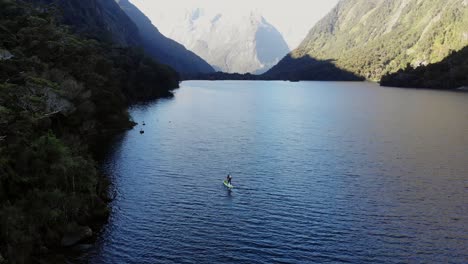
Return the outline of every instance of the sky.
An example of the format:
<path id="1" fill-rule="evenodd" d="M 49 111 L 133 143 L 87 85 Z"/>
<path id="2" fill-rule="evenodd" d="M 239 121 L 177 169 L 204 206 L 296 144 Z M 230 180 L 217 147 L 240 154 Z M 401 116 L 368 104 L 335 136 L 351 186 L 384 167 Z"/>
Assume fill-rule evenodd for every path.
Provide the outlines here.
<path id="1" fill-rule="evenodd" d="M 337 4 L 339 0 L 231 0 L 233 1 L 225 0 L 129 0 L 134 4 L 150 18 L 155 26 L 164 34 L 168 35 L 171 24 L 176 24 L 176 19 L 180 19 L 179 15 L 190 9 L 197 8 L 201 8 L 206 10 L 227 13 L 233 15 L 245 13 L 247 11 L 257 11 L 261 13 L 267 21 L 278 29 L 283 35 L 290 48 L 295 49 L 305 37 L 314 24 L 323 17 Z"/>

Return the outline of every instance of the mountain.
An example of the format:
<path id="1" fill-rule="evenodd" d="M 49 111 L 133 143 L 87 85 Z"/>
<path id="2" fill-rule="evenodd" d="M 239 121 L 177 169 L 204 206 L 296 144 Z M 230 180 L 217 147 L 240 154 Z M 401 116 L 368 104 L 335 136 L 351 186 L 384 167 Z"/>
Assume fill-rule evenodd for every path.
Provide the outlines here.
<path id="1" fill-rule="evenodd" d="M 268 80 L 288 80 L 333 81 L 362 81 L 366 79 L 353 73 L 342 69 L 336 66 L 333 60 L 318 60 L 308 56 L 304 56 L 296 58 L 289 54 L 281 60 L 278 65 L 275 66 L 267 72 L 261 75 L 261 78 Z"/>
<path id="2" fill-rule="evenodd" d="M 139 49 L 118 47 L 105 41 L 84 38 L 74 33 L 61 23 L 53 9 L 31 5 L 19 0 L 0 0 L 0 263 L 65 263 L 70 262 L 58 256 L 64 253 L 63 247 L 71 246 L 99 231 L 101 224 L 107 220 L 109 209 L 106 202 L 110 200 L 107 187 L 109 182 L 99 171 L 90 149 L 93 144 L 111 138 L 111 135 L 133 127 L 135 123 L 131 121 L 127 109 L 130 103 L 172 95 L 172 90 L 179 86 L 178 74 L 168 66 L 159 64 L 147 57 Z M 90 24 L 109 33 L 115 29 L 115 25 L 101 28 L 99 24 Z M 77 6 L 91 2 L 80 0 L 70 1 L 66 4 Z M 126 32 L 123 28 L 120 36 L 110 38 L 125 41 Z M 111 21 L 104 15 L 94 21 Z M 76 10 L 96 15 L 96 10 Z M 96 4 L 105 2 L 100 0 Z"/>
<path id="3" fill-rule="evenodd" d="M 175 23 L 168 23 L 161 20 L 159 21 L 164 24 L 170 24 L 171 29 L 166 30 L 169 37 L 181 43 L 204 59 L 209 63 L 217 70 L 229 73 L 263 73 L 274 65 L 289 52 L 288 46 L 281 34 L 276 28 L 266 21 L 266 19 L 257 12 L 247 11 L 240 13 L 230 13 L 226 11 L 208 10 L 196 8 L 186 10 L 184 15 Z M 173 21 L 172 17 L 169 21 Z"/>
<path id="4" fill-rule="evenodd" d="M 453 51 L 457 51 L 468 45 L 468 0 L 342 0 L 331 12 L 314 26 L 299 47 L 293 51 L 276 66 L 265 75 L 270 77 L 282 78 L 292 73 L 298 74 L 301 78 L 312 79 L 315 71 L 317 61 L 328 61 L 339 69 L 365 78 L 369 80 L 378 81 L 385 74 L 392 73 L 404 68 L 409 63 L 414 67 L 442 61 L 446 57 Z M 340 80 L 342 76 L 338 75 L 335 79 Z M 303 62 L 306 58 L 310 62 Z"/>
<path id="5" fill-rule="evenodd" d="M 139 9 L 127 0 L 115 0 L 124 12 L 128 15 L 138 28 L 142 46 L 147 53 L 157 60 L 166 63 L 178 71 L 183 74 L 188 74 L 207 73 L 214 72 L 214 69 L 206 62 L 194 53 L 188 50 L 182 45 L 164 36 Z"/>
<path id="6" fill-rule="evenodd" d="M 57 6 L 63 23 L 73 26 L 75 31 L 85 37 L 98 39 L 102 41 L 111 42 L 121 46 L 135 46 L 140 45 L 140 38 L 137 26 L 130 19 L 113 0 L 25 0 L 35 4 L 53 4 Z"/>
<path id="7" fill-rule="evenodd" d="M 55 4 L 58 8 L 62 16 L 62 22 L 73 27 L 74 31 L 85 37 L 107 42 L 126 47 L 141 47 L 154 59 L 172 67 L 182 74 L 193 74 L 214 72 L 213 68 L 199 57 L 186 49 L 181 45 L 163 36 L 140 11 L 127 0 L 26 0 L 35 4 Z"/>
<path id="8" fill-rule="evenodd" d="M 448 89 L 454 89 L 462 87 L 468 87 L 468 47 L 466 47 L 461 50 L 453 53 L 440 62 L 414 68 L 410 65 L 406 68 L 394 73 L 383 76 L 381 82 L 381 86 L 405 87 L 416 88 Z"/>

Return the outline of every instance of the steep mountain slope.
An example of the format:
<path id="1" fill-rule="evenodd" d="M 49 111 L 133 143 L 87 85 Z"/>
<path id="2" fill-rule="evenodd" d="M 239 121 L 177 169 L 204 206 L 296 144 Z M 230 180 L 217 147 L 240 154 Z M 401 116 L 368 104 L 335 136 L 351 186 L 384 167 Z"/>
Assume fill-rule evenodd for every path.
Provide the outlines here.
<path id="1" fill-rule="evenodd" d="M 172 30 L 168 30 L 168 36 L 181 43 L 199 55 L 218 70 L 230 73 L 263 73 L 274 65 L 290 51 L 287 44 L 280 33 L 257 12 L 245 11 L 239 14 L 230 13 L 226 11 L 208 10 L 197 8 L 186 10 L 185 15 L 176 23 L 172 25 Z"/>
<path id="2" fill-rule="evenodd" d="M 145 51 L 154 58 L 171 66 L 182 74 L 188 74 L 207 73 L 214 72 L 214 69 L 206 62 L 194 53 L 188 50 L 182 45 L 162 35 L 147 17 L 135 6 L 127 0 L 115 0 L 126 14 L 131 18 L 138 28 L 140 32 L 140 37 Z"/>
<path id="3" fill-rule="evenodd" d="M 160 62 L 171 66 L 182 74 L 193 74 L 212 72 L 214 71 L 211 66 L 196 55 L 186 49 L 181 45 L 163 36 L 139 10 L 126 0 L 26 0 L 36 4 L 56 4 L 62 15 L 63 22 L 73 27 L 74 31 L 79 32 L 82 36 L 112 43 L 122 46 L 142 47 L 151 57 Z"/>
<path id="4" fill-rule="evenodd" d="M 462 87 L 468 87 L 468 47 L 466 47 L 461 50 L 453 53 L 440 62 L 414 68 L 409 65 L 406 69 L 390 74 L 383 76 L 381 82 L 381 86 L 407 87 L 414 88 L 450 89 L 454 89 Z"/>
<path id="5" fill-rule="evenodd" d="M 57 23 L 57 18 L 45 8 L 35 8 L 19 0 L 0 0 L 0 263 L 68 263 L 64 258 L 55 259 L 63 247 L 70 246 L 89 236 L 100 227 L 98 223 L 107 220 L 108 215 L 106 181 L 99 172 L 88 147 L 100 136 L 108 138 L 111 134 L 130 128 L 134 125 L 127 111 L 128 104 L 135 101 L 170 96 L 179 83 L 178 74 L 167 66 L 158 64 L 138 50 L 131 48 L 116 48 L 107 42 L 86 39 L 70 32 L 69 28 Z"/>
<path id="6" fill-rule="evenodd" d="M 103 41 L 111 42 L 123 46 L 135 46 L 140 45 L 140 38 L 138 29 L 128 16 L 121 10 L 114 0 L 25 0 L 36 4 L 55 4 L 59 9 L 64 23 L 73 26 L 75 31 L 86 37 L 92 38 L 96 38 Z"/>
<path id="7" fill-rule="evenodd" d="M 342 0 L 327 16 L 314 26 L 300 46 L 291 53 L 267 74 L 279 78 L 286 72 L 303 72 L 301 79 L 312 73 L 315 68 L 310 65 L 317 60 L 329 60 L 339 68 L 370 80 L 380 80 L 381 76 L 394 72 L 405 67 L 409 63 L 414 66 L 425 65 L 441 61 L 453 50 L 459 50 L 468 44 L 468 0 Z M 312 63 L 305 64 L 300 61 L 304 58 L 312 58 Z"/>

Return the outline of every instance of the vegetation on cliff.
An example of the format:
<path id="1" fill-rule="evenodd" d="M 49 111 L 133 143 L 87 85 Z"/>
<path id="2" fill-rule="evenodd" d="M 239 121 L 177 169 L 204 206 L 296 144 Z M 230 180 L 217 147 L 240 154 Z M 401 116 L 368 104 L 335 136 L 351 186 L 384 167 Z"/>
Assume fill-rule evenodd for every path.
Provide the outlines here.
<path id="1" fill-rule="evenodd" d="M 139 33 L 137 27 L 125 13 L 119 7 L 114 0 L 23 0 L 37 5 L 53 5 L 57 7 L 57 11 L 60 15 L 58 19 L 62 23 L 73 27 L 74 31 L 84 37 L 98 40 L 104 42 L 113 43 L 122 46 L 137 46 L 140 42 Z"/>
<path id="2" fill-rule="evenodd" d="M 426 1 L 412 0 L 342 0 L 329 14 L 313 27 L 300 46 L 284 59 L 267 74 L 281 79 L 285 73 L 294 72 L 304 72 L 299 78 L 304 78 L 304 74 L 315 75 L 315 61 L 331 61 L 338 69 L 378 82 L 382 76 L 405 68 L 409 62 L 413 67 L 440 62 L 453 51 L 457 51 L 468 45 L 468 2 L 464 0 L 430 0 Z M 310 61 L 304 64 L 304 58 Z"/>
<path id="3" fill-rule="evenodd" d="M 147 58 L 142 52 L 134 49 L 114 47 L 94 40 L 84 39 L 73 34 L 67 27 L 57 24 L 54 9 L 38 8 L 21 1 L 0 0 L 0 254 L 10 263 L 28 263 L 60 248 L 62 238 L 71 231 L 100 219 L 105 219 L 108 211 L 103 199 L 106 195 L 103 181 L 88 150 L 88 142 L 94 137 L 128 128 L 133 125 L 126 110 L 129 103 L 139 100 L 171 95 L 171 90 L 178 86 L 178 76 L 176 72 Z"/>
<path id="4" fill-rule="evenodd" d="M 248 73 L 243 74 L 235 73 L 216 72 L 214 73 L 201 74 L 190 76 L 185 76 L 184 78 L 188 80 L 264 80 L 261 75 L 256 75 Z"/>
<path id="5" fill-rule="evenodd" d="M 403 69 L 395 73 L 389 74 L 382 77 L 381 84 L 383 86 L 405 87 L 412 88 L 421 88 L 444 89 L 456 89 L 462 87 L 468 87 L 468 47 L 466 47 L 458 52 L 454 52 L 446 58 L 440 62 L 415 68 L 410 65 Z"/>

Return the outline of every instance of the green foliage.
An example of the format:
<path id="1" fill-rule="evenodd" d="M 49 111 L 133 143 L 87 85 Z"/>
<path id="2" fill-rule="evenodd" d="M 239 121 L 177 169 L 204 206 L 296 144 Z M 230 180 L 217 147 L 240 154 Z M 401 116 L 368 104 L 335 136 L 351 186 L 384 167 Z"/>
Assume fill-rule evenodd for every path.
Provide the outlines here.
<path id="1" fill-rule="evenodd" d="M 388 74 L 382 77 L 381 85 L 386 86 L 406 87 L 417 88 L 449 89 L 454 89 L 462 87 L 468 87 L 468 47 L 466 47 L 458 52 L 454 52 L 446 58 L 440 62 L 414 68 L 410 65 L 396 73 Z"/>
<path id="2" fill-rule="evenodd" d="M 468 44 L 468 7 L 460 0 L 376 0 L 372 1 L 356 0 L 343 1 L 313 28 L 299 47 L 291 53 L 291 58 L 296 59 L 309 56 L 317 60 L 332 60 L 335 66 L 341 69 L 361 76 L 369 80 L 378 81 L 383 75 L 403 69 L 409 63 L 414 66 L 424 65 L 439 62 L 449 55 L 452 50 L 459 50 Z M 272 70 L 280 72 L 286 69 L 294 71 L 308 70 L 299 61 L 291 64 L 287 57 Z"/>
<path id="3" fill-rule="evenodd" d="M 107 206 L 102 200 L 102 179 L 88 150 L 88 143 L 96 136 L 121 130 L 133 126 L 126 109 L 129 104 L 136 101 L 170 95 L 172 90 L 178 86 L 178 74 L 171 69 L 149 59 L 139 50 L 115 47 L 109 44 L 79 37 L 71 33 L 68 28 L 57 24 L 51 8 L 38 8 L 21 1 L 0 0 L 0 50 L 8 50 L 14 57 L 4 60 L 0 59 L 0 254 L 13 263 L 26 263 L 38 258 L 46 251 L 57 249 L 64 233 L 72 226 L 89 225 L 91 220 L 106 216 L 108 212 Z"/>

